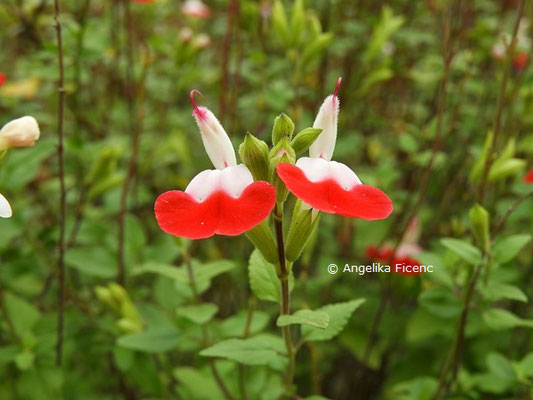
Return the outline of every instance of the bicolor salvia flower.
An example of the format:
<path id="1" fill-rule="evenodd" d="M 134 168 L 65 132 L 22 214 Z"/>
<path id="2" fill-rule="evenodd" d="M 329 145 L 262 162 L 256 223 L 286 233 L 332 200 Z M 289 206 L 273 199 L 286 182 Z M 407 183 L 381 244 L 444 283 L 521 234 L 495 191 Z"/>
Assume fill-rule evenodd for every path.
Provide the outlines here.
<path id="1" fill-rule="evenodd" d="M 207 238 L 215 234 L 232 236 L 241 234 L 253 228 L 267 218 L 275 203 L 275 188 L 265 181 L 254 181 L 251 173 L 245 165 L 237 163 L 234 148 L 224 129 L 213 113 L 205 107 L 198 107 L 194 100 L 194 94 L 199 91 L 193 90 L 190 95 L 193 108 L 193 115 L 198 125 L 206 152 L 216 169 L 203 171 L 194 177 L 184 191 L 172 190 L 160 195 L 155 203 L 155 215 L 161 229 L 170 234 L 191 239 Z"/>
<path id="2" fill-rule="evenodd" d="M 325 99 L 313 124 L 313 128 L 323 129 L 319 136 L 309 149 L 309 157 L 298 158 L 296 165 L 281 162 L 277 167 L 277 172 L 291 193 L 313 208 L 323 212 L 337 214 L 343 216 L 372 220 L 384 219 L 390 215 L 393 209 L 392 203 L 385 193 L 375 187 L 364 185 L 355 173 L 345 164 L 331 160 L 335 146 L 337 134 L 337 124 L 339 108 L 339 99 L 337 95 L 341 80 L 339 77 L 335 92 Z"/>
<path id="3" fill-rule="evenodd" d="M 5 125 L 0 130 L 0 152 L 16 147 L 26 147 L 35 145 L 35 141 L 39 139 L 40 133 L 39 127 L 36 120 L 30 116 L 26 116 L 11 121 Z M 8 218 L 12 216 L 12 210 L 10 205 L 6 198 L 0 193 L 0 217 L 4 218 Z"/>

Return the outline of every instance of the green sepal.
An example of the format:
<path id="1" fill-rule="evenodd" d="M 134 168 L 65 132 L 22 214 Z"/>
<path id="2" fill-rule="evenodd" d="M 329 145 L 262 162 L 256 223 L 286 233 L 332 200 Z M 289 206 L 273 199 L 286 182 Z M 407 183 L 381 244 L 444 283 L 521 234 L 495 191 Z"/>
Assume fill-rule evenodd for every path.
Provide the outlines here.
<path id="1" fill-rule="evenodd" d="M 320 215 L 318 211 L 311 208 L 303 209 L 301 200 L 298 200 L 295 206 L 289 229 L 286 245 L 286 258 L 292 262 L 296 261 L 301 255 L 310 238 L 313 236 L 313 232 L 318 224 Z"/>
<path id="2" fill-rule="evenodd" d="M 480 205 L 476 203 L 469 211 L 469 216 L 471 227 L 472 232 L 474 236 L 480 245 L 486 253 L 490 253 L 490 245 L 489 222 L 489 215 L 487 211 Z"/>
<path id="3" fill-rule="evenodd" d="M 294 132 L 295 126 L 293 122 L 286 114 L 282 113 L 275 119 L 272 134 L 272 142 L 275 147 L 283 138 L 287 138 L 290 141 Z"/>
<path id="4" fill-rule="evenodd" d="M 296 135 L 290 144 L 294 151 L 296 156 L 300 155 L 308 150 L 309 148 L 319 136 L 323 129 L 313 128 L 310 127 L 303 130 Z"/>
<path id="5" fill-rule="evenodd" d="M 259 139 L 250 133 L 247 133 L 243 142 L 239 147 L 239 151 L 240 157 L 245 166 L 249 169 L 256 181 L 268 181 L 269 177 L 269 160 L 268 147 L 267 143 Z"/>
<path id="6" fill-rule="evenodd" d="M 276 264 L 278 260 L 277 248 L 272 231 L 269 226 L 268 219 L 252 229 L 245 233 L 246 236 L 259 251 L 265 260 L 273 264 Z"/>

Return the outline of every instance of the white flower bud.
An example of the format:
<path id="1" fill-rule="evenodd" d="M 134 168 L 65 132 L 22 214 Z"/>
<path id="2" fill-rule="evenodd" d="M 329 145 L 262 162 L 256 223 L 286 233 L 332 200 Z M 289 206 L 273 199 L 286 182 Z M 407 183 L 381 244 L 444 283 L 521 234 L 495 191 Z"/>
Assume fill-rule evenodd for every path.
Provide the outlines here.
<path id="1" fill-rule="evenodd" d="M 335 146 L 337 134 L 337 127 L 339 107 L 339 99 L 337 95 L 338 89 L 342 78 L 339 78 L 334 94 L 327 97 L 320 108 L 315 120 L 313 124 L 313 128 L 322 129 L 321 133 L 309 149 L 309 155 L 313 158 L 322 158 L 328 161 L 331 161 Z"/>
<path id="2" fill-rule="evenodd" d="M 12 215 L 12 210 L 10 205 L 6 198 L 1 194 L 0 195 L 0 217 L 3 218 L 10 218 Z"/>
<path id="3" fill-rule="evenodd" d="M 24 117 L 13 120 L 3 126 L 0 132 L 0 150 L 16 147 L 24 147 L 33 146 L 40 136 L 40 130 L 37 121 L 32 116 L 24 116 Z"/>
<path id="4" fill-rule="evenodd" d="M 194 101 L 194 93 L 198 90 L 193 90 L 190 95 L 194 110 L 193 115 L 201 132 L 203 143 L 206 151 L 215 168 L 219 169 L 223 169 L 229 166 L 233 166 L 237 165 L 235 152 L 232 143 L 224 129 L 213 113 L 205 107 L 198 107 Z"/>

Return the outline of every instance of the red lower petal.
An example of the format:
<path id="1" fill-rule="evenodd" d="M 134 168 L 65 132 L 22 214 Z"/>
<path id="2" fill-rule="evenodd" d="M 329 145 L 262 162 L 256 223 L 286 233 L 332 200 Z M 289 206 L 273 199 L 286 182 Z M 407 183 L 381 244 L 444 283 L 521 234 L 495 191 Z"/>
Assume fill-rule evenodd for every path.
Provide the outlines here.
<path id="1" fill-rule="evenodd" d="M 366 185 L 357 185 L 350 190 L 346 190 L 340 186 L 337 182 L 332 179 L 325 180 L 320 182 L 313 182 L 309 181 L 301 169 L 291 164 L 281 163 L 277 167 L 277 173 L 291 192 L 297 197 L 314 208 L 327 213 L 332 213 L 344 216 L 364 219 L 367 220 L 375 220 L 387 218 L 391 214 L 393 207 L 391 200 L 380 190 L 374 187 Z"/>
<path id="2" fill-rule="evenodd" d="M 203 203 L 197 201 L 187 193 L 175 190 L 164 193 L 158 197 L 155 203 L 155 215 L 161 229 L 170 234 L 191 239 L 207 238 L 215 234 L 228 235 L 232 236 L 240 234 L 249 230 L 264 220 L 269 214 L 275 203 L 275 188 L 267 182 L 259 181 L 248 185 L 239 198 L 234 198 L 222 191 L 213 192 Z"/>

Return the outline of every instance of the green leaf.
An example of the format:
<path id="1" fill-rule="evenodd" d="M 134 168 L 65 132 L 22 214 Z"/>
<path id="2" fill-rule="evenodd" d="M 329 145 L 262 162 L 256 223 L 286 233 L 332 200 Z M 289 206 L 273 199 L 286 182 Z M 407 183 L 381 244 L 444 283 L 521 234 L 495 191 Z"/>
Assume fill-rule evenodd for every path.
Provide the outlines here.
<path id="1" fill-rule="evenodd" d="M 209 302 L 204 304 L 186 306 L 182 306 L 178 308 L 177 313 L 180 316 L 184 317 L 193 322 L 201 325 L 209 322 L 218 311 L 218 306 Z"/>
<path id="2" fill-rule="evenodd" d="M 528 354 L 522 359 L 518 365 L 518 367 L 521 373 L 525 376 L 529 377 L 533 376 L 533 352 Z"/>
<path id="3" fill-rule="evenodd" d="M 177 344 L 179 342 L 178 333 L 175 329 L 162 329 L 160 330 L 150 330 L 142 332 L 130 334 L 122 336 L 117 339 L 117 344 L 122 347 L 134 350 L 154 353 L 161 352 L 165 352 L 174 348 Z"/>
<path id="4" fill-rule="evenodd" d="M 477 265 L 481 263 L 481 259 L 482 255 L 480 250 L 463 240 L 456 239 L 452 238 L 445 238 L 441 239 L 441 243 L 450 250 L 462 259 L 472 265 Z"/>
<path id="5" fill-rule="evenodd" d="M 15 363 L 18 369 L 22 371 L 24 371 L 28 370 L 34 366 L 35 356 L 36 355 L 32 352 L 27 350 L 24 350 L 24 351 L 18 354 L 15 359 Z"/>
<path id="6" fill-rule="evenodd" d="M 247 365 L 266 365 L 276 369 L 282 368 L 286 361 L 285 357 L 281 355 L 285 352 L 285 345 L 280 337 L 265 334 L 246 339 L 230 339 L 219 342 L 212 346 L 201 351 L 200 355 L 208 357 L 219 357 L 224 358 Z"/>
<path id="7" fill-rule="evenodd" d="M 281 327 L 284 326 L 295 324 L 307 325 L 310 326 L 323 329 L 327 328 L 329 321 L 329 315 L 322 311 L 304 310 L 300 310 L 290 315 L 282 315 L 278 317 L 277 322 L 277 326 Z"/>
<path id="8" fill-rule="evenodd" d="M 147 263 L 134 269 L 132 273 L 135 276 L 147 273 L 153 273 L 170 278 L 184 284 L 189 284 L 189 277 L 185 267 L 177 267 L 170 265 L 155 263 Z M 199 265 L 194 259 L 192 263 L 195 279 L 197 283 L 208 282 L 215 277 L 234 268 L 235 264 L 233 262 L 226 260 L 222 260 Z"/>
<path id="9" fill-rule="evenodd" d="M 508 236 L 496 242 L 494 246 L 493 253 L 494 261 L 503 264 L 508 262 L 515 258 L 522 249 L 531 239 L 531 235 L 527 234 L 518 234 L 516 235 Z"/>
<path id="10" fill-rule="evenodd" d="M 6 292 L 3 297 L 5 308 L 16 335 L 20 336 L 32 330 L 35 324 L 37 323 L 41 316 L 40 312 L 31 304 L 25 300 L 9 292 Z"/>
<path id="11" fill-rule="evenodd" d="M 329 315 L 329 325 L 324 329 L 318 329 L 310 327 L 302 327 L 302 337 L 309 341 L 324 341 L 329 340 L 338 335 L 344 328 L 353 312 L 361 305 L 365 302 L 365 299 L 356 299 L 347 302 L 339 303 L 324 306 L 315 311 L 322 311 Z"/>
<path id="12" fill-rule="evenodd" d="M 499 162 L 501 160 L 496 161 L 491 168 L 489 173 L 488 180 L 492 182 L 503 179 L 525 168 L 527 164 L 525 160 L 514 158 L 509 158 L 511 159 L 506 159 Z"/>
<path id="13" fill-rule="evenodd" d="M 495 282 L 489 282 L 488 285 L 482 288 L 481 291 L 485 299 L 491 301 L 496 301 L 504 299 L 516 300 L 517 301 L 527 302 L 528 299 L 526 294 L 519 288 L 513 285 L 503 283 Z"/>
<path id="14" fill-rule="evenodd" d="M 248 317 L 248 312 L 243 310 L 232 316 L 224 320 L 220 325 L 221 335 L 227 337 L 239 337 L 243 335 Z M 255 334 L 262 331 L 267 326 L 270 319 L 269 315 L 267 313 L 260 311 L 255 311 L 252 316 L 252 319 L 249 328 L 251 334 Z"/>
<path id="15" fill-rule="evenodd" d="M 516 378 L 516 374 L 511 364 L 508 359 L 504 356 L 498 353 L 490 353 L 487 357 L 487 366 L 490 372 L 495 375 L 499 378 L 508 381 L 514 381 Z"/>
<path id="16" fill-rule="evenodd" d="M 529 320 L 523 319 L 517 316 L 509 311 L 502 309 L 497 308 L 493 308 L 488 310 L 483 313 L 483 319 L 485 323 L 490 329 L 497 330 L 504 330 L 513 328 L 518 327 L 528 327 L 533 328 L 533 320 Z"/>
<path id="17" fill-rule="evenodd" d="M 216 382 L 212 377 L 210 373 L 203 373 L 199 370 L 195 368 L 185 367 L 177 368 L 173 372 L 179 383 L 178 388 L 181 390 L 185 389 L 189 395 L 188 397 L 183 396 L 179 398 L 202 399 L 219 399 L 224 398 L 224 394 L 220 390 Z"/>
<path id="18" fill-rule="evenodd" d="M 249 276 L 250 286 L 255 295 L 261 300 L 279 303 L 280 301 L 280 297 L 281 285 L 274 266 L 265 260 L 259 251 L 255 250 L 250 256 L 249 265 Z M 293 277 L 292 272 L 289 281 L 289 285 L 291 292 L 293 285 Z"/>
<path id="19" fill-rule="evenodd" d="M 74 248 L 68 251 L 65 257 L 66 265 L 79 271 L 85 274 L 101 278 L 108 279 L 115 277 L 117 272 L 116 261 L 112 254 L 108 250 L 101 246 L 93 246 L 89 247 L 84 247 Z"/>
<path id="20" fill-rule="evenodd" d="M 429 289 L 421 293 L 419 297 L 419 304 L 430 313 L 443 318 L 451 318 L 460 314 L 462 309 L 462 303 L 454 294 L 451 290 L 443 288 Z"/>

